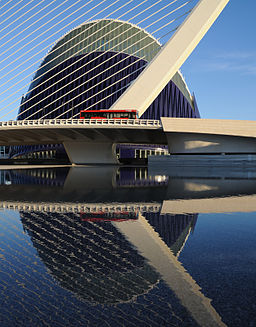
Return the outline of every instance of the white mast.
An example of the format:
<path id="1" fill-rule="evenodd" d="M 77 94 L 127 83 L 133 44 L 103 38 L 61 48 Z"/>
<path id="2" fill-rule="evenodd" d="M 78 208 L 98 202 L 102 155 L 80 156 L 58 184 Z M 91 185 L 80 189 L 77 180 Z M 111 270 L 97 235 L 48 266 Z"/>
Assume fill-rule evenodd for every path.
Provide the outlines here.
<path id="1" fill-rule="evenodd" d="M 206 33 L 220 14 L 229 1 L 230 0 L 200 0 L 191 13 L 174 34 L 162 49 L 155 57 L 146 68 L 124 93 L 113 105 L 110 109 L 117 110 L 122 110 L 120 109 L 130 110 L 135 109 L 139 111 L 139 115 L 140 117 L 151 104 L 167 84 L 189 56 Z"/>

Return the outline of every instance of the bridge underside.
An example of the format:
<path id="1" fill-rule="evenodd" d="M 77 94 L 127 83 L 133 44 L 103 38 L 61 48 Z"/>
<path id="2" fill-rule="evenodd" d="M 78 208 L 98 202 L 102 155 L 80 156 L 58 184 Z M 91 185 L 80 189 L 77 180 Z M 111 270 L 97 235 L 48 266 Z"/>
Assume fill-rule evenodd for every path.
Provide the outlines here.
<path id="1" fill-rule="evenodd" d="M 105 127 L 100 125 L 98 126 L 58 126 L 58 127 L 49 125 L 41 126 L 23 126 L 19 128 L 8 128 L 0 129 L 0 145 L 28 145 L 51 144 L 63 144 L 71 163 L 78 164 L 117 164 L 119 163 L 116 157 L 116 143 L 129 144 L 168 144 L 165 135 L 159 127 L 150 126 L 130 127 L 121 126 L 121 128 L 114 126 Z"/>
<path id="2" fill-rule="evenodd" d="M 41 128 L 11 129 L 0 130 L 0 145 L 22 145 L 45 144 L 57 144 L 67 142 L 75 142 L 80 141 L 102 143 L 141 143 L 149 144 L 156 143 L 156 139 L 158 144 L 167 144 L 165 136 L 161 130 L 154 129 L 150 130 L 142 128 L 138 129 L 128 128 L 74 128 L 59 128 L 48 126 L 45 128 Z"/>

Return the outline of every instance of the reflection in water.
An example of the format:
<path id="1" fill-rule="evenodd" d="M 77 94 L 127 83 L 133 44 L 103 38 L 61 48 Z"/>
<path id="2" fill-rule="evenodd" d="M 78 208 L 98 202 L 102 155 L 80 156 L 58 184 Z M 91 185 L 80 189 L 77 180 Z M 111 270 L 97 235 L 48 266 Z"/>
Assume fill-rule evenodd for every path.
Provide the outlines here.
<path id="1" fill-rule="evenodd" d="M 227 199 L 230 204 L 226 207 L 224 211 L 232 211 L 233 204 L 237 203 L 238 197 L 240 202 L 244 200 L 251 211 L 256 209 L 256 185 L 254 177 L 250 180 L 248 172 L 247 178 L 239 177 L 237 171 L 234 177 L 223 178 L 213 174 L 208 177 L 198 178 L 198 172 L 193 176 L 188 173 L 183 177 L 176 172 L 172 175 L 167 175 L 158 171 L 154 173 L 144 167 L 113 167 L 79 167 L 52 169 L 36 169 L 30 170 L 22 169 L 18 170 L 0 171 L 0 200 L 3 207 L 8 208 L 16 204 L 18 209 L 23 209 L 19 204 L 25 203 L 31 206 L 35 204 L 66 204 L 69 208 L 77 204 L 78 210 L 82 211 L 82 206 L 86 208 L 86 204 L 97 207 L 104 203 L 106 209 L 114 204 L 127 204 L 141 207 L 150 203 L 155 205 L 159 209 L 164 204 L 163 214 L 171 213 L 198 212 L 195 206 L 184 206 L 184 202 L 179 202 L 182 200 L 193 203 L 192 200 L 199 200 L 196 205 L 200 208 L 205 201 L 205 207 L 209 206 L 209 198 L 213 202 L 212 207 L 220 207 L 218 203 L 219 199 Z"/>
<path id="2" fill-rule="evenodd" d="M 174 215 L 161 215 L 158 213 L 145 213 L 144 215 L 148 222 L 159 235 L 160 237 L 171 250 L 176 257 L 181 250 L 190 232 L 194 230 L 196 223 L 198 214 L 192 214 L 180 215 L 182 214 Z"/>
<path id="3" fill-rule="evenodd" d="M 148 265 L 146 261 L 126 239 L 124 235 L 111 222 L 120 222 L 120 216 L 112 215 L 111 219 L 95 219 L 95 215 L 84 217 L 85 215 L 69 213 L 65 214 L 55 213 L 27 212 L 20 212 L 21 221 L 24 229 L 29 235 L 40 257 L 51 273 L 66 289 L 70 290 L 83 299 L 91 303 L 117 303 L 129 301 L 139 295 L 148 292 L 159 280 L 159 274 Z M 197 215 L 189 215 L 165 216 L 163 222 L 159 214 L 146 215 L 148 221 L 159 234 L 170 248 L 176 255 L 180 250 L 191 227 L 195 225 Z M 135 217 L 127 217 L 121 221 L 132 221 Z"/>
<path id="4" fill-rule="evenodd" d="M 36 185 L 63 186 L 69 170 L 69 168 L 65 168 L 51 169 L 44 168 L 42 169 L 36 169 L 4 170 L 0 170 L 0 185 L 26 185 L 31 184 Z"/>
<path id="5" fill-rule="evenodd" d="M 90 303 L 115 304 L 130 301 L 139 295 L 148 292 L 159 280 L 158 274 L 149 266 L 145 260 L 132 246 L 118 230 L 109 222 L 86 221 L 79 216 L 74 214 L 43 213 L 38 212 L 28 213 L 21 212 L 21 220 L 25 230 L 29 233 L 34 246 L 37 250 L 38 254 L 51 273 L 60 283 L 64 287 L 80 297 Z"/>
<path id="6" fill-rule="evenodd" d="M 94 167 L 86 168 L 75 168 L 1 171 L 0 199 L 4 209 L 16 205 L 25 235 L 17 226 L 17 222 L 12 226 L 8 211 L 1 214 L 8 218 L 0 220 L 1 277 L 2 305 L 0 309 L 0 320 L 3 326 L 189 326 L 225 326 L 212 304 L 210 299 L 204 295 L 196 281 L 183 267 L 178 259 L 187 243 L 189 235 L 197 230 L 198 215 L 196 209 L 187 214 L 176 214 L 172 207 L 183 201 L 219 200 L 244 194 L 244 198 L 256 194 L 255 181 L 247 180 L 208 178 L 201 180 L 195 178 L 149 173 L 148 168 L 107 167 L 103 169 Z"/>
<path id="7" fill-rule="evenodd" d="M 136 224 L 134 219 L 122 221 L 82 221 L 80 214 L 66 213 L 20 212 L 21 221 L 24 229 L 29 235 L 40 259 L 47 269 L 47 273 L 53 277 L 57 284 L 45 277 L 44 269 L 33 258 L 28 266 L 27 261 L 28 244 L 24 243 L 19 252 L 14 251 L 11 260 L 14 265 L 8 278 L 4 278 L 2 294 L 6 299 L 0 310 L 0 318 L 5 322 L 5 326 L 16 326 L 14 317 L 17 317 L 17 326 L 23 325 L 28 326 L 40 326 L 51 325 L 52 319 L 57 325 L 80 326 L 94 325 L 107 326 L 105 322 L 106 316 L 110 321 L 109 326 L 167 326 L 171 324 L 179 327 L 181 323 L 191 326 L 197 326 L 197 324 L 168 287 L 155 267 L 148 263 L 147 259 L 125 236 L 119 226 L 125 223 Z M 71 323 L 65 314 L 57 316 L 63 307 L 69 308 L 74 315 Z M 47 312 L 44 316 L 44 323 L 38 323 L 41 312 Z M 25 265 L 20 270 L 20 260 L 25 261 Z M 31 283 L 35 274 L 38 279 L 35 284 Z M 50 301 L 49 306 L 46 311 L 45 304 Z M 178 239 L 182 232 L 181 228 L 180 234 L 176 231 Z M 13 293 L 5 292 L 13 288 Z M 17 234 L 18 244 L 21 240 Z M 0 248 L 4 247 L 1 240 Z M 8 266 L 10 259 L 6 258 Z M 39 298 L 33 298 L 36 293 Z M 185 224 L 187 220 L 184 216 Z"/>

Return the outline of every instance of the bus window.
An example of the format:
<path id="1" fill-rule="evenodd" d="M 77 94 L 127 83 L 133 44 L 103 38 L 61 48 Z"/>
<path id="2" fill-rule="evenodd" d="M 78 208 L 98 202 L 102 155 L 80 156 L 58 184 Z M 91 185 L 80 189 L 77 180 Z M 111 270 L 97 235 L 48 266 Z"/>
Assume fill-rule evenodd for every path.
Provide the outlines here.
<path id="1" fill-rule="evenodd" d="M 83 119 L 114 119 L 112 118 L 121 119 L 137 119 L 137 112 L 135 111 L 122 110 L 118 111 L 119 110 L 114 111 L 110 110 L 83 110 L 81 111 L 80 112 L 80 118 Z"/>

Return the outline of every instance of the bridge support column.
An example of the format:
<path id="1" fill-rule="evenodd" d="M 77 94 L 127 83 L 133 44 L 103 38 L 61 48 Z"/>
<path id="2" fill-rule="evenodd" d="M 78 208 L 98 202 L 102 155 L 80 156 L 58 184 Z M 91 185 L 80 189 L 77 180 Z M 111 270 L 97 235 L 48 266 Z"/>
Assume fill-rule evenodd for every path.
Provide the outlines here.
<path id="1" fill-rule="evenodd" d="M 116 156 L 116 143 L 105 143 L 107 142 L 102 143 L 98 142 L 72 141 L 63 142 L 66 151 L 71 163 L 78 164 L 120 164 Z"/>

